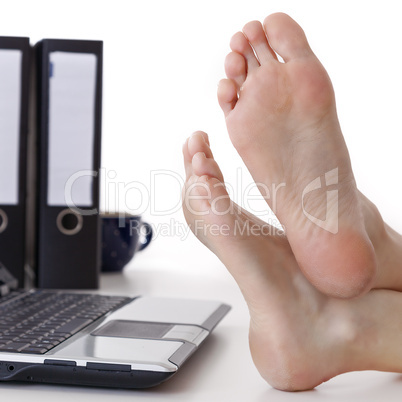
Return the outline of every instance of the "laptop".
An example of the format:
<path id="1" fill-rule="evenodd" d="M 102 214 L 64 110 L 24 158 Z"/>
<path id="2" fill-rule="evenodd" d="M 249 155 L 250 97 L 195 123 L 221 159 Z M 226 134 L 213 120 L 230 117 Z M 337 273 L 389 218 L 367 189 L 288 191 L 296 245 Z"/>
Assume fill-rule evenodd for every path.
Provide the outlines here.
<path id="1" fill-rule="evenodd" d="M 172 377 L 205 340 L 230 309 L 228 305 L 216 301 L 175 299 L 147 297 L 125 297 L 76 292 L 37 289 L 27 290 L 16 289 L 18 283 L 0 263 L 0 381 L 17 381 L 125 388 L 145 388 L 157 385 Z"/>

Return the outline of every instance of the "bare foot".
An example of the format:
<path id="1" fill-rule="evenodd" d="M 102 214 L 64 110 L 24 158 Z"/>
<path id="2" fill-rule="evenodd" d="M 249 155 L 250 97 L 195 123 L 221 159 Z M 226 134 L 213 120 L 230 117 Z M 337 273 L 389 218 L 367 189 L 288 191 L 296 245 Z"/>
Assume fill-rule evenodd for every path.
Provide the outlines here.
<path id="1" fill-rule="evenodd" d="M 287 237 L 298 264 L 311 283 L 326 294 L 341 297 L 354 297 L 367 291 L 375 285 L 377 264 L 372 244 L 365 228 L 361 201 L 355 182 L 348 153 L 337 117 L 333 88 L 325 70 L 310 48 L 303 31 L 298 24 L 285 14 L 273 14 L 266 18 L 263 25 L 256 21 L 248 23 L 241 32 L 234 35 L 231 41 L 232 52 L 227 56 L 225 64 L 227 79 L 221 81 L 218 91 L 218 98 L 225 115 L 228 131 L 232 142 L 247 166 L 270 206 L 286 230 Z M 281 56 L 285 62 L 278 61 L 277 55 Z"/>
<path id="2" fill-rule="evenodd" d="M 197 237 L 217 255 L 226 266 L 240 287 L 250 311 L 250 348 L 256 367 L 267 382 L 276 388 L 290 391 L 310 389 L 341 373 L 358 370 L 402 371 L 402 351 L 398 335 L 402 329 L 402 322 L 399 312 L 402 307 L 402 295 L 398 292 L 379 290 L 372 290 L 362 297 L 349 300 L 328 297 L 319 292 L 303 275 L 285 236 L 239 207 L 230 200 L 223 183 L 223 176 L 212 154 L 206 133 L 197 132 L 186 142 L 183 148 L 187 180 L 183 193 L 183 209 L 187 222 Z"/>

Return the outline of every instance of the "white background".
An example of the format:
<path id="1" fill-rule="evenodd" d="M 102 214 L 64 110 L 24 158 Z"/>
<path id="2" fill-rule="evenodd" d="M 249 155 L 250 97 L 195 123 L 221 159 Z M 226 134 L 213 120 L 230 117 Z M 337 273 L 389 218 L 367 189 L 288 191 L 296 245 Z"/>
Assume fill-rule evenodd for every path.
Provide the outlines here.
<path id="1" fill-rule="evenodd" d="M 140 181 L 151 192 L 151 171 L 164 169 L 183 176 L 181 148 L 186 137 L 197 129 L 209 132 L 215 156 L 222 168 L 227 181 L 241 190 L 252 180 L 242 167 L 243 186 L 236 182 L 237 169 L 243 166 L 229 140 L 222 115 L 216 100 L 217 83 L 223 76 L 223 61 L 229 49 L 229 38 L 249 20 L 262 19 L 271 12 L 286 11 L 304 27 L 311 45 L 331 76 L 336 92 L 339 116 L 351 157 L 359 189 L 377 204 L 385 219 L 395 228 L 402 232 L 401 198 L 402 138 L 402 28 L 399 2 L 390 0 L 374 1 L 339 1 L 306 0 L 236 1 L 232 0 L 176 1 L 71 0 L 67 1 L 27 0 L 0 0 L 1 18 L 0 35 L 29 36 L 33 44 L 42 38 L 100 39 L 104 41 L 104 76 L 102 165 L 106 174 L 115 172 L 115 178 L 103 185 L 102 200 L 103 209 L 111 209 L 113 192 L 105 193 L 110 183 L 121 182 L 123 187 Z M 171 235 L 158 236 L 147 250 L 135 258 L 134 265 L 201 269 L 215 265 L 215 257 L 190 235 L 184 242 L 171 226 Z M 178 181 L 169 176 L 159 176 L 158 183 L 141 208 L 145 219 L 160 228 L 174 222 L 184 229 L 181 210 L 158 216 L 153 215 L 149 203 L 153 201 L 160 212 L 174 208 L 180 201 L 180 186 Z M 140 206 L 139 192 L 129 190 L 125 201 L 124 191 L 119 193 L 119 208 L 134 209 Z"/>

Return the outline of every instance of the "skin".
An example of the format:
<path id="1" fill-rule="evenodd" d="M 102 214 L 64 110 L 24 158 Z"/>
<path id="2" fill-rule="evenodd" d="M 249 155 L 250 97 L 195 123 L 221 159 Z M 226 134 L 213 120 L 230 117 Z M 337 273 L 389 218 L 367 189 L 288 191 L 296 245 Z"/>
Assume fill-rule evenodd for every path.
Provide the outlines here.
<path id="1" fill-rule="evenodd" d="M 218 100 L 224 113 L 230 138 L 256 182 L 265 185 L 269 190 L 280 183 L 285 184 L 278 193 L 274 212 L 285 228 L 290 246 L 300 267 L 308 279 L 324 293 L 339 297 L 354 297 L 376 286 L 377 266 L 372 243 L 362 220 L 363 209 L 352 170 L 348 152 L 337 117 L 334 93 L 331 82 L 325 70 L 310 48 L 305 35 L 300 26 L 286 14 L 273 14 L 266 18 L 263 24 L 253 20 L 231 38 L 231 51 L 226 58 L 225 65 L 227 78 L 221 81 L 218 90 Z M 321 188 L 317 191 L 310 191 L 308 187 L 316 178 Z M 327 199 L 327 190 L 336 190 L 337 199 Z M 279 61 L 277 55 L 281 56 L 284 62 Z M 273 208 L 270 197 L 267 202 Z"/>
<path id="2" fill-rule="evenodd" d="M 224 186 L 223 176 L 212 154 L 207 135 L 198 131 L 185 142 L 183 149 L 186 173 L 186 183 L 183 193 L 183 211 L 188 224 L 200 241 L 220 258 L 239 285 L 250 312 L 250 329 L 249 333 L 250 349 L 255 365 L 264 379 L 276 389 L 294 391 L 310 389 L 339 374 L 357 370 L 376 370 L 402 372 L 402 349 L 398 335 L 402 329 L 402 320 L 399 312 L 402 307 L 402 293 L 390 290 L 372 290 L 360 297 L 352 299 L 343 299 L 327 296 L 315 288 L 306 278 L 301 270 L 285 235 L 260 220 L 231 201 Z M 374 243 L 382 247 L 382 235 Z M 251 230 L 240 232 L 246 226 Z"/>
<path id="3" fill-rule="evenodd" d="M 250 312 L 250 350 L 257 368 L 265 380 L 275 388 L 290 391 L 310 389 L 341 373 L 358 370 L 373 370 L 402 372 L 402 349 L 397 335 L 402 329 L 402 321 L 399 312 L 402 307 L 402 278 L 400 267 L 402 252 L 402 237 L 384 223 L 376 207 L 357 190 L 346 146 L 338 122 L 332 85 L 324 69 L 309 47 L 303 30 L 286 14 L 272 14 L 262 24 L 256 21 L 247 24 L 231 41 L 232 52 L 227 56 L 225 64 L 227 78 L 221 81 L 218 91 L 218 99 L 224 113 L 231 140 L 256 181 L 266 186 L 286 182 L 286 191 L 280 194 L 276 214 L 286 230 L 286 234 L 266 224 L 231 201 L 225 188 L 223 175 L 213 156 L 207 134 L 195 132 L 183 145 L 186 182 L 183 192 L 183 210 L 187 222 L 199 240 L 220 258 L 239 285 Z M 332 233 L 312 223 L 300 209 L 300 200 L 307 185 L 320 176 L 321 184 L 327 180 L 338 193 L 337 208 L 327 200 L 326 188 L 308 193 L 304 205 L 311 214 L 338 224 L 338 233 Z M 332 169 L 336 169 L 337 177 L 325 176 Z M 284 63 L 278 61 L 277 54 L 283 58 Z"/>

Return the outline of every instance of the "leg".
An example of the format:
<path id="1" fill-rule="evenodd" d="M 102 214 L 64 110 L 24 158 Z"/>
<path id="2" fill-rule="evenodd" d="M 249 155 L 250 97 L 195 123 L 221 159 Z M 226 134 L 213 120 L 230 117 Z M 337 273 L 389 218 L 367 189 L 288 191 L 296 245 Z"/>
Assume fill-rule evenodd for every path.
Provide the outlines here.
<path id="1" fill-rule="evenodd" d="M 299 390 L 310 389 L 341 373 L 358 370 L 377 370 L 402 372 L 402 349 L 398 335 L 402 330 L 402 321 L 399 311 L 402 306 L 402 294 L 393 291 L 373 290 L 359 298 L 346 300 L 325 296 L 307 281 L 300 269 L 285 236 L 234 204 L 229 198 L 224 186 L 222 174 L 212 154 L 206 134 L 199 132 L 186 141 L 183 149 L 187 179 L 183 195 L 183 210 L 188 223 L 198 238 L 217 255 L 226 266 L 240 287 L 250 311 L 250 349 L 257 368 L 266 381 L 276 388 L 284 390 Z"/>
<path id="2" fill-rule="evenodd" d="M 285 184 L 278 192 L 275 213 L 285 228 L 290 245 L 298 263 L 307 278 L 319 289 L 327 294 L 343 297 L 353 297 L 365 292 L 374 286 L 377 278 L 377 266 L 372 244 L 364 225 L 362 204 L 355 182 L 348 153 L 337 117 L 334 93 L 329 77 L 319 61 L 310 49 L 303 31 L 291 18 L 284 14 L 275 14 L 268 17 L 263 24 L 255 21 L 246 25 L 243 33 L 238 33 L 232 38 L 231 45 L 233 52 L 228 55 L 226 62 L 227 79 L 221 81 L 218 91 L 219 102 L 224 112 L 231 140 L 257 183 L 262 183 L 271 193 L 274 185 Z M 278 60 L 277 54 L 283 58 L 284 62 Z M 271 198 L 267 200 L 272 209 Z"/>

